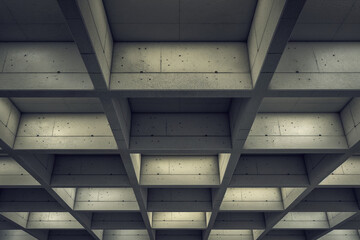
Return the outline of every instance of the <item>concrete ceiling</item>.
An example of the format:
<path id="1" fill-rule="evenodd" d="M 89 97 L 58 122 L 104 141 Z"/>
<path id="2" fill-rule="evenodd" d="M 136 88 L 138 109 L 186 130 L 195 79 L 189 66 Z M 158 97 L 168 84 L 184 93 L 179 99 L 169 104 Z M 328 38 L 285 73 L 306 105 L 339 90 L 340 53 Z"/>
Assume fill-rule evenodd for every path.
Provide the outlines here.
<path id="1" fill-rule="evenodd" d="M 360 240 L 360 85 L 359 0 L 76 0 L 0 0 L 0 240 L 245 240 Z"/>
<path id="2" fill-rule="evenodd" d="M 293 41 L 360 41 L 360 34 L 358 30 L 360 26 L 360 0 L 308 0 L 302 12 L 294 29 L 291 39 Z"/>

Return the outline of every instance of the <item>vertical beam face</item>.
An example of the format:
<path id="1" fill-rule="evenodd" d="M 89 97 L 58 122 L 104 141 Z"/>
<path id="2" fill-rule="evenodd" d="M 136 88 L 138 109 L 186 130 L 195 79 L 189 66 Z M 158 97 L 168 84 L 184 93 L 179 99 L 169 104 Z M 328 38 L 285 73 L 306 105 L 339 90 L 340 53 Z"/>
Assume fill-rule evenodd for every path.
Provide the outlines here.
<path id="1" fill-rule="evenodd" d="M 13 152 L 10 152 L 14 159 L 40 183 L 49 193 L 69 214 L 72 217 L 78 222 L 81 228 L 85 228 L 92 237 L 97 240 L 101 240 L 91 230 L 91 214 L 85 214 L 73 211 L 73 205 L 74 199 L 69 198 L 67 193 L 61 190 L 57 192 L 50 187 L 51 174 L 53 169 L 54 161 L 54 157 L 50 155 L 44 155 L 26 154 L 28 155 L 21 154 L 17 154 Z"/>
<path id="2" fill-rule="evenodd" d="M 0 239 L 5 240 L 35 240 L 37 239 L 33 237 L 29 234 L 21 230 L 0 230 Z"/>
<path id="3" fill-rule="evenodd" d="M 34 177 L 42 186 L 45 184 L 47 185 L 50 184 L 51 176 L 53 168 L 54 160 L 54 156 L 52 155 L 38 155 L 34 154 L 22 155 L 18 154 L 20 155 L 14 155 L 14 158 L 19 164 L 22 167 Z"/>
<path id="4" fill-rule="evenodd" d="M 212 204 L 211 191 L 210 189 L 200 188 L 150 188 L 148 191 L 148 198 L 147 207 L 148 211 L 153 212 L 199 212 L 197 211 L 205 212 L 212 211 Z"/>
<path id="5" fill-rule="evenodd" d="M 132 115 L 128 100 L 129 99 L 123 98 L 110 99 L 108 98 L 102 98 L 103 106 L 112 130 L 119 149 L 129 149 L 131 127 Z"/>
<path id="6" fill-rule="evenodd" d="M 76 200 L 74 206 L 74 210 L 79 211 L 139 211 L 139 207 L 133 190 L 132 188 L 78 188 L 76 194 Z"/>
<path id="7" fill-rule="evenodd" d="M 66 212 L 31 212 L 29 215 L 27 224 L 27 228 L 32 229 L 83 229 L 83 227 L 70 213 Z"/>
<path id="8" fill-rule="evenodd" d="M 8 147 L 12 148 L 14 144 L 20 118 L 21 114 L 18 109 L 14 106 L 10 100 L 6 98 L 0 98 L 0 139 L 1 145 L 6 143 L 7 147 Z"/>
<path id="9" fill-rule="evenodd" d="M 333 230 L 333 231 L 324 236 L 319 238 L 319 240 L 337 240 L 341 239 L 342 240 L 360 240 L 359 234 L 357 230 Z"/>
<path id="10" fill-rule="evenodd" d="M 28 229 L 27 226 L 29 216 L 29 212 L 1 212 L 0 215 L 1 215 L 9 221 L 17 226 L 22 230 L 32 236 L 39 240 L 47 240 L 48 238 L 48 231 L 40 230 L 36 230 Z M 3 239 L 4 238 L 0 238 L 1 239 Z"/>
<path id="11" fill-rule="evenodd" d="M 330 227 L 326 212 L 290 212 L 280 221 L 273 227 L 276 229 L 326 229 Z"/>
<path id="12" fill-rule="evenodd" d="M 147 230 L 105 230 L 104 233 L 104 239 L 102 240 L 149 240 L 149 237 L 147 232 L 145 231 Z"/>
<path id="13" fill-rule="evenodd" d="M 14 148 L 18 150 L 44 149 L 53 150 L 60 150 L 71 149 L 75 150 L 84 149 L 90 150 L 99 149 L 105 150 L 116 149 L 116 145 L 108 122 L 104 114 L 23 114 L 19 125 L 19 129 Z"/>
<path id="14" fill-rule="evenodd" d="M 276 70 L 276 72 L 270 85 L 270 90 L 275 96 L 283 92 L 287 92 L 288 96 L 293 96 L 300 93 L 301 96 L 314 96 L 318 97 L 323 96 L 329 93 L 334 96 L 356 96 L 360 88 L 359 74 L 360 70 L 358 65 L 360 49 L 359 42 L 303 42 L 290 42 L 287 46 Z M 352 90 L 355 94 L 351 94 Z"/>
<path id="15" fill-rule="evenodd" d="M 328 176 L 349 158 L 349 153 L 344 153 L 346 154 L 327 154 L 319 155 L 313 154 L 305 155 L 305 160 L 307 168 L 308 174 L 309 179 L 311 186 L 315 187 L 319 184 Z"/>
<path id="16" fill-rule="evenodd" d="M 152 227 L 155 229 L 205 229 L 207 224 L 206 221 L 206 213 L 204 212 L 154 212 L 152 215 Z"/>
<path id="17" fill-rule="evenodd" d="M 304 187 L 309 185 L 306 167 L 302 155 L 245 155 L 243 154 L 239 160 L 231 180 L 230 185 L 232 187 Z"/>
<path id="18" fill-rule="evenodd" d="M 71 42 L 19 42 L 15 43 L 0 43 L 0 53 L 4 48 L 6 53 L 4 56 L 0 56 L 0 61 L 3 67 L 0 73 L 0 81 L 1 83 L 0 90 L 5 96 L 9 91 L 15 95 L 20 95 L 25 94 L 31 97 L 36 97 L 40 94 L 53 97 L 54 90 L 58 90 L 68 96 L 67 91 L 76 90 L 93 90 L 92 84 L 80 55 L 75 44 Z"/>
<path id="19" fill-rule="evenodd" d="M 253 235 L 251 230 L 212 230 L 209 237 L 209 240 L 219 240 L 224 239 L 233 240 L 237 239 L 238 240 L 253 240 Z"/>
<path id="20" fill-rule="evenodd" d="M 110 71 L 112 57 L 113 41 L 103 4 L 102 0 L 58 0 L 59 4 L 66 19 L 75 41 L 78 46 L 80 52 L 95 88 L 99 90 L 105 90 L 109 87 Z"/>
<path id="21" fill-rule="evenodd" d="M 358 187 L 360 184 L 360 156 L 353 156 L 348 159 L 329 175 L 320 183 L 320 185 L 325 186 L 341 186 Z"/>
<path id="22" fill-rule="evenodd" d="M 298 151 L 305 150 L 305 152 L 326 151 L 326 152 L 338 150 L 343 151 L 347 150 L 347 145 L 340 119 L 339 114 L 324 113 L 320 114 L 308 113 L 310 114 L 286 113 L 262 113 L 257 114 L 243 149 L 249 150 L 253 149 L 262 150 L 280 150 L 291 151 L 291 149 L 295 149 Z"/>
<path id="23" fill-rule="evenodd" d="M 169 186 L 186 187 L 192 186 L 193 187 L 199 186 L 206 187 L 214 187 L 218 186 L 220 182 L 219 175 L 219 164 L 217 156 L 142 156 L 140 184 L 144 186 L 169 187 Z"/>
<path id="24" fill-rule="evenodd" d="M 347 104 L 345 108 L 341 111 L 341 116 L 344 129 L 348 143 L 349 147 L 351 148 L 355 148 L 359 145 L 360 139 L 360 126 L 359 128 L 360 120 L 360 98 L 354 98 L 351 102 Z"/>
<path id="25" fill-rule="evenodd" d="M 60 155 L 55 157 L 54 170 L 53 168 L 51 183 L 51 187 L 130 187 L 129 180 L 120 156 L 116 155 Z"/>
<path id="26" fill-rule="evenodd" d="M 75 188 L 53 188 L 53 190 L 57 193 L 59 197 L 63 199 L 63 200 L 70 208 L 74 209 L 75 202 L 77 189 Z"/>
<path id="27" fill-rule="evenodd" d="M 13 186 L 11 187 L 20 186 L 39 186 L 40 184 L 23 168 L 13 159 L 9 157 L 0 157 L 0 166 L 1 164 L 0 173 L 0 186 L 4 187 L 5 186 Z"/>
<path id="28" fill-rule="evenodd" d="M 260 0 L 257 7 L 248 40 L 248 44 L 251 73 L 254 86 L 267 88 L 270 81 L 275 71 L 286 46 L 299 15 L 306 1 L 307 0 Z"/>
<path id="29" fill-rule="evenodd" d="M 253 85 L 255 86 L 261 82 L 258 79 L 260 74 L 264 69 L 272 71 L 270 67 L 265 65 L 271 62 L 265 62 L 271 59 L 275 60 L 280 59 L 281 55 L 281 51 L 274 55 L 270 51 L 270 46 L 275 43 L 272 43 L 273 38 L 276 34 L 276 29 L 278 25 L 285 5 L 287 1 L 285 0 L 260 0 L 258 3 L 251 28 L 248 40 L 248 46 L 249 56 L 250 62 L 251 74 L 253 81 Z M 278 61 L 273 61 L 274 66 L 273 64 L 272 68 L 276 67 Z M 289 36 L 284 36 L 286 43 Z M 275 39 L 273 40 L 279 41 L 279 39 Z"/>
<path id="30" fill-rule="evenodd" d="M 279 188 L 228 188 L 221 205 L 220 210 L 225 211 L 280 211 L 284 209 L 282 197 L 281 192 Z"/>

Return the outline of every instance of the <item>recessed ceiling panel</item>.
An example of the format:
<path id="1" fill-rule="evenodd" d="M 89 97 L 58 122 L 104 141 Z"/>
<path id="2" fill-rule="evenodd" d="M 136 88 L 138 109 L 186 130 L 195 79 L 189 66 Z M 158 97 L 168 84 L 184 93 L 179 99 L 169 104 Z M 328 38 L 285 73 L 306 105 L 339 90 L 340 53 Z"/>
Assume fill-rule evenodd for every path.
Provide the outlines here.
<path id="1" fill-rule="evenodd" d="M 72 37 L 56 0 L 38 0 L 34 1 L 22 0 L 0 0 L 0 41 L 72 41 Z"/>
<path id="2" fill-rule="evenodd" d="M 294 41 L 356 41 L 360 40 L 360 35 L 358 30 L 360 26 L 360 1 L 356 0 L 308 0 L 301 14 L 293 32 L 291 40 Z"/>
<path id="3" fill-rule="evenodd" d="M 104 2 L 115 41 L 246 41 L 255 9 L 257 0 L 232 0 L 226 1 L 216 0 L 212 1 L 200 0 L 193 1 L 189 0 L 105 0 Z"/>

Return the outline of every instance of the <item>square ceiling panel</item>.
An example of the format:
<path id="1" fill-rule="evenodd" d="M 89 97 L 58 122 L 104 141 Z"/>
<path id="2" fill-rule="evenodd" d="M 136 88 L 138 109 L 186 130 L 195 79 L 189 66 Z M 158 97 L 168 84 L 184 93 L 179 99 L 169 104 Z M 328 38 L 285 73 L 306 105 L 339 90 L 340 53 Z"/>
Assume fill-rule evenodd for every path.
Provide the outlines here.
<path id="1" fill-rule="evenodd" d="M 203 0 L 132 0 L 104 0 L 104 2 L 115 41 L 246 41 L 255 9 L 257 0 L 230 0 L 226 1 L 216 0 L 211 1 Z"/>
<path id="2" fill-rule="evenodd" d="M 56 0 L 38 0 L 34 1 L 22 0 L 0 0 L 0 41 L 72 41 L 72 37 L 58 4 Z"/>
<path id="3" fill-rule="evenodd" d="M 360 34 L 358 30 L 360 26 L 360 0 L 308 0 L 300 16 L 293 32 L 291 40 L 294 41 L 356 41 L 360 40 Z"/>

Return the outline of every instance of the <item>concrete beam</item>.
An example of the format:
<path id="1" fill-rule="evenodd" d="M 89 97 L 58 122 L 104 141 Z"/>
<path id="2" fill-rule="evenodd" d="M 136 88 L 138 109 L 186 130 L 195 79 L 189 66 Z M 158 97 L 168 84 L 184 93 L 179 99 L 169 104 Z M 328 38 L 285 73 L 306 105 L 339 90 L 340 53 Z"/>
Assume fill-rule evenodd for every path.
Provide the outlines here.
<path id="1" fill-rule="evenodd" d="M 21 114 L 14 104 L 8 99 L 6 98 L 0 98 L 0 113 L 1 111 L 0 118 L 0 145 L 4 148 L 12 148 L 14 144 L 16 135 Z"/>
<path id="2" fill-rule="evenodd" d="M 104 240 L 109 240 L 113 239 L 122 240 L 149 240 L 149 238 L 148 234 L 146 230 L 140 230 L 108 230 L 104 231 Z"/>
<path id="3" fill-rule="evenodd" d="M 354 98 L 351 102 L 346 105 L 341 112 L 341 117 L 346 137 L 349 147 L 349 148 L 354 149 L 358 149 L 360 144 L 360 133 L 358 125 L 360 124 L 360 98 Z"/>
<path id="4" fill-rule="evenodd" d="M 150 212 L 212 212 L 212 207 L 211 190 L 201 188 L 197 189 L 187 188 L 150 188 L 148 191 L 147 206 L 147 210 Z"/>
<path id="5" fill-rule="evenodd" d="M 166 97 L 164 96 L 173 97 L 220 97 L 236 95 L 240 97 L 248 96 L 252 88 L 249 70 L 248 55 L 246 49 L 246 45 L 242 43 L 117 43 L 114 47 L 114 59 L 113 63 L 110 90 L 126 97 Z"/>
<path id="6" fill-rule="evenodd" d="M 52 187 L 130 187 L 130 183 L 125 168 L 119 155 L 56 155 L 54 166 L 52 173 L 51 184 Z"/>
<path id="7" fill-rule="evenodd" d="M 344 133 L 341 120 L 339 114 L 329 114 L 325 113 L 321 114 L 305 113 L 295 113 L 291 114 L 285 113 L 262 113 L 257 115 L 250 131 L 249 136 L 246 141 L 244 147 L 244 151 L 250 151 L 254 150 L 259 151 L 266 150 L 264 151 L 288 152 L 290 151 L 299 152 L 303 151 L 307 153 L 312 152 L 334 152 L 338 151 L 343 152 L 348 148 L 347 142 Z"/>
<path id="8" fill-rule="evenodd" d="M 294 207 L 293 211 L 298 212 L 310 212 L 314 211 L 331 212 L 354 212 L 359 211 L 359 206 L 355 195 L 353 189 L 346 188 L 342 189 L 341 187 L 336 189 L 315 189 L 298 204 Z"/>
<path id="9" fill-rule="evenodd" d="M 60 240 L 64 239 L 75 240 L 89 240 L 94 239 L 84 230 L 71 229 L 67 230 L 51 230 L 49 234 L 49 240 Z"/>
<path id="10" fill-rule="evenodd" d="M 328 240 L 345 239 L 354 240 L 358 240 L 360 239 L 359 234 L 357 230 L 334 230 L 324 236 L 318 239 L 324 240 Z M 311 231 L 308 231 L 308 233 L 311 233 Z"/>
<path id="11" fill-rule="evenodd" d="M 15 188 L 17 189 L 0 189 L 0 211 L 3 212 L 60 212 L 64 211 L 61 205 L 43 189 L 39 188 L 33 189 Z"/>
<path id="12" fill-rule="evenodd" d="M 74 1 L 70 0 L 58 0 L 59 5 L 65 17 L 73 37 L 77 46 L 95 89 L 99 89 L 106 90 L 109 85 L 111 60 L 112 60 L 112 54 L 113 42 L 103 3 L 99 0 L 94 1 L 82 0 L 78 0 Z"/>
<path id="13" fill-rule="evenodd" d="M 290 42 L 287 46 L 282 56 L 269 88 L 268 96 L 289 96 L 293 97 L 297 95 L 302 96 L 315 96 L 319 97 L 334 96 L 344 96 L 350 97 L 359 96 L 360 92 L 360 85 L 359 81 L 360 73 L 360 68 L 355 64 L 359 59 L 359 43 L 345 43 L 341 42 L 335 43 L 298 43 Z"/>
<path id="14" fill-rule="evenodd" d="M 122 213 L 118 212 L 108 212 L 110 213 L 102 212 L 95 212 L 93 215 L 92 224 L 91 224 L 93 229 L 116 230 L 126 230 L 145 229 L 145 226 L 141 213 L 137 212 Z"/>
<path id="15" fill-rule="evenodd" d="M 74 43 L 58 42 L 60 43 L 0 43 L 0 58 L 4 67 L 0 73 L 0 80 L 2 83 L 0 87 L 0 95 L 5 96 L 23 96 L 34 97 L 39 95 L 53 97 L 55 93 L 64 96 L 73 96 L 76 94 L 85 95 L 94 90 L 93 89 L 91 82 L 76 46 Z M 1 50 L 6 48 L 6 52 Z"/>
<path id="16" fill-rule="evenodd" d="M 309 186 L 309 183 L 307 175 L 307 171 L 304 160 L 303 155 L 247 155 L 243 154 L 240 158 L 234 172 L 229 186 L 232 187 L 305 187 Z"/>
<path id="17" fill-rule="evenodd" d="M 197 114 L 183 113 L 185 114 L 133 114 L 132 119 L 131 137 L 130 148 L 131 151 L 146 152 L 149 150 L 172 151 L 180 150 L 199 151 L 214 148 L 214 151 L 221 150 L 229 150 L 230 146 L 230 135 L 228 123 L 228 118 L 226 114 L 213 114 L 209 113 Z"/>
<path id="18" fill-rule="evenodd" d="M 221 229 L 225 230 L 232 229 L 245 229 L 243 230 L 250 229 L 258 229 L 260 230 L 265 228 L 265 222 L 263 213 L 246 213 L 226 212 L 220 212 L 217 214 L 217 218 L 215 223 L 213 227 L 213 229 Z"/>
<path id="19" fill-rule="evenodd" d="M 132 188 L 77 188 L 76 195 L 74 205 L 74 210 L 77 211 L 114 211 L 139 211 L 139 207 L 137 203 L 135 195 Z"/>
<path id="20" fill-rule="evenodd" d="M 107 120 L 105 114 L 23 114 L 20 121 L 14 148 L 16 150 L 82 150 L 107 150 L 116 149 L 116 144 Z"/>
<path id="21" fill-rule="evenodd" d="M 28 212 L 16 213 L 11 213 L 1 212 L 0 214 L 2 218 L 7 220 L 8 221 L 12 224 L 18 227 L 18 229 L 23 231 L 36 239 L 41 240 L 47 240 L 49 231 L 47 230 L 40 230 L 28 229 L 27 226 L 27 222 L 29 213 Z"/>
<path id="22" fill-rule="evenodd" d="M 112 64 L 113 46 L 113 41 L 102 0 L 91 1 L 87 0 L 58 0 L 60 6 L 63 12 L 82 57 L 88 73 L 96 90 L 105 91 L 109 89 L 110 83 L 110 69 Z M 140 210 L 151 240 L 154 240 L 154 234 L 151 228 L 145 209 L 143 194 L 140 188 L 136 188 L 136 182 L 132 181 L 134 175 L 130 154 L 127 150 L 129 145 L 129 141 L 131 118 L 131 113 L 127 99 L 114 99 L 106 94 L 99 96 L 113 136 L 112 141 L 105 141 L 106 145 L 114 146 L 118 149 L 121 149 L 120 153 L 128 176 L 129 176 L 131 185 L 134 189 L 136 198 L 139 203 Z M 96 145 L 103 143 L 104 138 L 101 142 L 97 142 Z"/>
<path id="23" fill-rule="evenodd" d="M 280 188 L 228 188 L 227 190 L 220 208 L 221 211 L 247 211 L 245 212 L 254 211 L 280 211 L 284 210 L 284 206 L 283 202 Z"/>
<path id="24" fill-rule="evenodd" d="M 70 213 L 66 212 L 30 212 L 29 215 L 26 227 L 30 229 L 83 229 L 83 227 Z"/>
<path id="25" fill-rule="evenodd" d="M 233 150 L 232 150 L 227 169 L 225 173 L 222 188 L 214 191 L 214 210 L 209 221 L 209 226 L 203 235 L 203 239 L 207 240 L 213 225 L 214 225 L 220 206 L 225 194 L 227 185 L 231 182 L 231 177 L 239 159 L 240 154 L 255 118 L 258 110 L 283 52 L 300 13 L 306 1 L 306 0 L 296 1 L 298 0 L 262 0 L 258 2 L 249 35 L 248 40 L 248 46 L 249 64 L 253 87 L 253 97 L 249 99 L 234 99 L 230 108 L 229 117 L 230 126 Z"/>
<path id="26" fill-rule="evenodd" d="M 215 187 L 220 184 L 219 167 L 219 161 L 217 156 L 142 156 L 141 160 L 140 181 L 140 185 L 147 187 L 211 187 Z"/>
<path id="27" fill-rule="evenodd" d="M 35 240 L 37 239 L 33 237 L 29 234 L 21 230 L 0 230 L 0 238 L 4 240 Z"/>
<path id="28" fill-rule="evenodd" d="M 153 212 L 151 222 L 152 220 L 152 227 L 155 229 L 204 229 L 207 227 L 206 216 L 206 212 Z"/>
<path id="29" fill-rule="evenodd" d="M 320 184 L 321 187 L 352 187 L 356 188 L 360 183 L 359 181 L 360 169 L 360 156 L 353 156 L 349 158 L 323 180 Z"/>
<path id="30" fill-rule="evenodd" d="M 156 235 L 156 239 L 161 240 L 178 240 L 182 239 L 195 240 L 200 240 L 201 238 L 201 231 L 199 230 L 158 230 Z"/>
<path id="31" fill-rule="evenodd" d="M 11 188 L 18 187 L 39 187 L 40 183 L 38 182 L 23 168 L 13 159 L 9 157 L 0 157 L 0 163 L 2 167 L 0 169 L 0 185 L 2 188 L 13 187 Z"/>
<path id="32" fill-rule="evenodd" d="M 110 57 L 114 52 L 114 61 L 110 76 L 110 67 L 102 66 L 101 73 L 95 69 L 100 59 L 96 62 L 90 46 L 86 46 L 85 40 L 81 39 L 74 43 L 63 42 L 53 43 L 49 42 L 35 43 L 0 43 L 0 63 L 5 67 L 0 73 L 0 97 L 95 97 L 101 95 L 101 91 L 109 89 L 108 94 L 113 96 L 132 97 L 226 97 L 242 98 L 255 96 L 255 92 L 252 86 L 248 60 L 248 55 L 244 44 L 240 43 L 117 43 L 112 51 L 110 42 L 104 45 L 107 52 L 103 53 L 101 49 L 99 56 L 105 54 L 108 61 L 112 62 Z M 353 63 L 358 60 L 358 43 L 332 43 L 310 43 L 292 42 L 287 44 L 265 97 L 360 97 L 359 70 Z M 92 34 L 79 31 L 81 20 L 69 13 L 69 26 L 75 28 L 76 34 L 82 37 Z M 102 72 L 111 84 L 106 89 L 98 78 Z M 64 8 L 77 8 L 76 3 L 68 0 L 58 0 L 63 2 Z M 99 26 L 105 24 L 99 11 L 94 14 Z M 227 64 L 217 64 L 217 58 L 219 54 L 225 58 Z M 99 86 L 93 87 L 92 80 L 98 82 Z M 257 49 L 252 49 L 252 55 L 256 54 Z M 88 65 L 83 64 L 82 57 L 86 61 Z M 84 44 L 82 51 L 77 50 Z M 202 59 L 194 56 L 203 55 Z M 160 58 L 169 60 L 161 62 Z M 134 62 L 139 63 L 135 68 Z"/>

